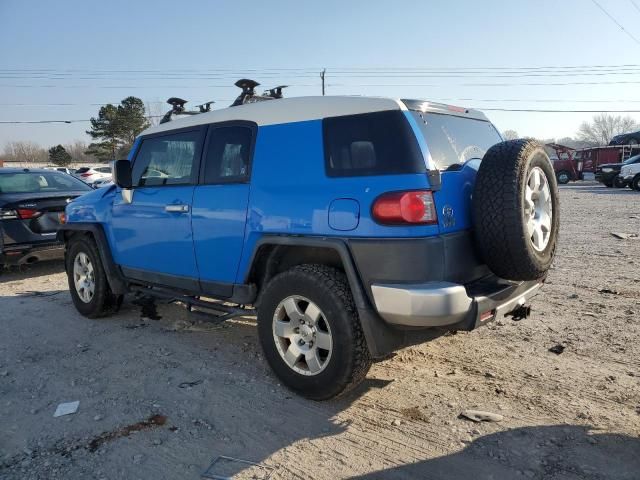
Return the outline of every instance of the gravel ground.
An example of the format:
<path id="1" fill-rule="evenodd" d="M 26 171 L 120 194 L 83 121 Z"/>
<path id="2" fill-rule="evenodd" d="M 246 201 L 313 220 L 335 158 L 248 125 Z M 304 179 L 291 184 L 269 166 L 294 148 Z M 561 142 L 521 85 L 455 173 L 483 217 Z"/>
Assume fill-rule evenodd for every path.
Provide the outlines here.
<path id="1" fill-rule="evenodd" d="M 639 479 L 640 471 L 640 239 L 617 240 L 609 232 L 640 233 L 640 195 L 629 190 L 611 190 L 591 183 L 561 187 L 562 223 L 559 253 L 544 290 L 533 302 L 533 316 L 518 323 L 506 318 L 474 332 L 449 335 L 399 352 L 392 358 L 375 364 L 362 387 L 340 400 L 319 403 L 303 400 L 279 385 L 262 358 L 253 321 L 241 319 L 218 325 L 203 323 L 201 316 L 174 305 L 159 307 L 160 320 L 141 319 L 139 307 L 127 302 L 113 318 L 91 321 L 80 316 L 72 306 L 61 262 L 43 264 L 0 276 L 0 478 L 7 479 L 190 479 L 198 479 L 214 457 L 225 455 L 273 466 L 273 479 L 400 478 L 458 479 Z M 498 423 L 473 423 L 458 416 L 470 407 L 503 415 Z M 80 400 L 78 413 L 53 419 L 58 403 Z M 261 478 L 267 471 L 244 467 L 234 478 Z M 559 345 L 565 349 L 558 355 L 548 350 Z"/>

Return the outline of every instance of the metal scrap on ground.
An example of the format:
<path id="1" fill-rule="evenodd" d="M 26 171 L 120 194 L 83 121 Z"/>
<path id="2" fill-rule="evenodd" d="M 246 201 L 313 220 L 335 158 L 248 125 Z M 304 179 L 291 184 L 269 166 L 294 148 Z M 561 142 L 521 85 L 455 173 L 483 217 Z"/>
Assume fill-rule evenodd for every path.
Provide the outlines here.
<path id="1" fill-rule="evenodd" d="M 505 418 L 501 415 L 490 412 L 477 410 L 464 410 L 460 415 L 465 418 L 475 422 L 499 422 Z"/>
<path id="2" fill-rule="evenodd" d="M 57 417 L 76 413 L 79 407 L 79 401 L 74 401 L 72 402 L 62 403 L 58 405 L 55 411 L 53 417 Z"/>

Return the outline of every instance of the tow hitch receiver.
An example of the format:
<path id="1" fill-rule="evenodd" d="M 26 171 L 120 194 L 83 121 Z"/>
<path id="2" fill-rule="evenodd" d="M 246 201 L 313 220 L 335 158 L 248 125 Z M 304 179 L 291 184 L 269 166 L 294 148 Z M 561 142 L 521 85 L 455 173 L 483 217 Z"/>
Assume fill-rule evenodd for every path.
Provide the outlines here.
<path id="1" fill-rule="evenodd" d="M 525 319 L 529 317 L 531 313 L 531 305 L 521 305 L 516 308 L 510 312 L 509 312 L 504 316 L 511 316 L 514 321 L 519 321 Z"/>

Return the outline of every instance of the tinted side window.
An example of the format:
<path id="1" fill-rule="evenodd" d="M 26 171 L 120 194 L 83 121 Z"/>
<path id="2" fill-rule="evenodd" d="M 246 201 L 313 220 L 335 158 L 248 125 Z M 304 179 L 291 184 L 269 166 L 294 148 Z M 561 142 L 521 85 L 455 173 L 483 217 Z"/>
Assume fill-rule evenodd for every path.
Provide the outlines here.
<path id="1" fill-rule="evenodd" d="M 224 182 L 242 182 L 248 179 L 253 132 L 251 128 L 243 126 L 214 127 L 210 132 L 205 162 L 204 182 L 208 184 Z"/>
<path id="2" fill-rule="evenodd" d="M 419 173 L 425 173 L 426 167 L 416 139 L 406 119 L 401 111 L 387 111 L 356 115 L 328 118 L 323 120 L 323 125 L 326 171 L 329 176 L 356 176 Z"/>
<path id="3" fill-rule="evenodd" d="M 199 151 L 198 145 L 202 134 L 198 131 L 190 131 L 144 139 L 135 158 L 132 173 L 133 186 L 179 185 L 193 183 L 195 171 L 194 167 Z"/>

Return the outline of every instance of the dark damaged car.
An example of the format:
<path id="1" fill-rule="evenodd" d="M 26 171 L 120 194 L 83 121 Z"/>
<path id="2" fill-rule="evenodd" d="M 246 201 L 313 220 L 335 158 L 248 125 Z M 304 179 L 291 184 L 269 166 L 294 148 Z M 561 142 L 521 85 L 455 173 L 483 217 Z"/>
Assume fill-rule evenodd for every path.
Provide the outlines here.
<path id="1" fill-rule="evenodd" d="M 64 217 L 65 207 L 75 198 L 93 190 L 87 184 L 69 175 L 54 170 L 36 169 L 0 168 L 0 265 L 19 265 L 38 261 L 64 257 L 64 245 L 56 239 L 56 233 Z"/>

